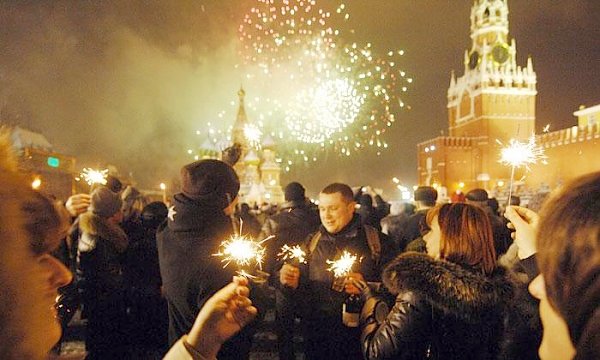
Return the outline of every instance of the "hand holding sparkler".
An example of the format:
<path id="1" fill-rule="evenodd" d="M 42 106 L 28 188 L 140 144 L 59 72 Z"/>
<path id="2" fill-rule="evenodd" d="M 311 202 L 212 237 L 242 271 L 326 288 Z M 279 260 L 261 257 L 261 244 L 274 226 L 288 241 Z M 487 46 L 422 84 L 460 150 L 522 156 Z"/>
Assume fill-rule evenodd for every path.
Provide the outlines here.
<path id="1" fill-rule="evenodd" d="M 362 292 L 360 288 L 356 286 L 358 282 L 358 284 L 365 283 L 366 285 L 364 278 L 362 274 L 357 272 L 352 272 L 347 275 L 345 280 L 344 287 L 344 291 L 348 294 L 352 294 L 357 295 L 362 293 L 360 292 Z"/>
<path id="2" fill-rule="evenodd" d="M 298 267 L 288 264 L 284 264 L 280 271 L 280 283 L 285 286 L 293 289 L 297 289 L 299 285 L 300 274 L 300 270 Z"/>
<path id="3" fill-rule="evenodd" d="M 515 231 L 512 236 L 518 248 L 517 254 L 520 259 L 524 259 L 529 257 L 537 252 L 536 239 L 536 234 L 539 222 L 539 215 L 530 209 L 518 206 L 508 206 L 504 215 L 509 221 L 510 221 L 507 226 Z"/>
<path id="4" fill-rule="evenodd" d="M 284 261 L 284 264 L 280 271 L 280 283 L 285 286 L 295 289 L 299 286 L 299 279 L 300 275 L 299 264 L 306 264 L 306 253 L 299 245 L 291 246 L 284 244 L 278 256 L 281 261 Z"/>
<path id="5" fill-rule="evenodd" d="M 69 212 L 70 216 L 75 217 L 82 213 L 86 212 L 91 203 L 91 197 L 89 194 L 81 193 L 80 194 L 76 194 L 69 197 L 65 205 L 66 210 Z"/>

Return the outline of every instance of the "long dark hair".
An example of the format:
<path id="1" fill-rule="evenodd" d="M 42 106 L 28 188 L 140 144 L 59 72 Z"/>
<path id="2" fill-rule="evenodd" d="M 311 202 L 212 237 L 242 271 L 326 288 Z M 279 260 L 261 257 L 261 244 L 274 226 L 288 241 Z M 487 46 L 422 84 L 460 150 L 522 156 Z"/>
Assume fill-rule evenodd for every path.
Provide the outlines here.
<path id="1" fill-rule="evenodd" d="M 480 269 L 486 274 L 490 274 L 496 267 L 497 263 L 494 247 L 492 226 L 488 215 L 479 207 L 463 203 L 451 203 L 437 206 L 429 211 L 426 219 L 429 226 L 435 217 L 437 217 L 441 233 L 440 246 L 440 258 L 457 263 Z"/>

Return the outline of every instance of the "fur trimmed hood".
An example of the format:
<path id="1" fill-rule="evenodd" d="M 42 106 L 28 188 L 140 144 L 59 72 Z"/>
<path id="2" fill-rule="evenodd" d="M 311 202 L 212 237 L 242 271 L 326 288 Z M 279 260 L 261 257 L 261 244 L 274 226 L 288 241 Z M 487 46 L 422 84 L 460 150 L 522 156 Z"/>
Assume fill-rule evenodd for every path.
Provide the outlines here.
<path id="1" fill-rule="evenodd" d="M 495 312 L 508 306 L 515 293 L 515 287 L 505 268 L 498 267 L 492 274 L 488 276 L 457 264 L 443 260 L 436 260 L 425 254 L 408 252 L 399 256 L 388 264 L 383 273 L 383 282 L 390 291 L 395 294 L 411 292 L 420 299 L 427 302 L 444 313 L 454 315 L 467 321 L 478 321 L 487 316 L 490 311 Z"/>
<path id="2" fill-rule="evenodd" d="M 125 251 L 128 245 L 128 240 L 127 236 L 120 226 L 112 223 L 101 217 L 89 211 L 79 216 L 79 225 L 81 231 L 93 236 L 97 236 L 108 241 L 114 245 L 117 251 L 121 253 Z"/>

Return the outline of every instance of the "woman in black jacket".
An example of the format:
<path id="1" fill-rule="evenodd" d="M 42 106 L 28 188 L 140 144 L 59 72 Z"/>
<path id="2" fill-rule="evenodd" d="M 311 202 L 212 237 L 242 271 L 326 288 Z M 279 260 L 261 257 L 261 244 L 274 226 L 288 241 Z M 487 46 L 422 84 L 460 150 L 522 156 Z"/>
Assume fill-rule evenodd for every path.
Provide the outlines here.
<path id="1" fill-rule="evenodd" d="M 495 359 L 500 354 L 507 308 L 514 293 L 514 288 L 506 272 L 497 266 L 490 220 L 482 210 L 474 206 L 461 203 L 441 205 L 428 212 L 427 223 L 432 230 L 424 236 L 428 254 L 408 253 L 400 255 L 387 266 L 383 274 L 384 283 L 391 293 L 396 294 L 395 304 L 388 313 L 384 302 L 373 296 L 365 286 L 363 293 L 367 299 L 361 315 L 363 352 L 366 359 Z"/>

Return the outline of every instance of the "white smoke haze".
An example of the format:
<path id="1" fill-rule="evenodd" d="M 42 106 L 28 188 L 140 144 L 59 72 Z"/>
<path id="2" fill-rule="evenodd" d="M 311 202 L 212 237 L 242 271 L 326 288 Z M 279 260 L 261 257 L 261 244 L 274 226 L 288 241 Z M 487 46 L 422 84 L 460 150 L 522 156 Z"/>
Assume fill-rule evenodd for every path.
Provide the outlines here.
<path id="1" fill-rule="evenodd" d="M 65 1 L 0 1 L 0 121 L 22 126 L 43 133 L 57 150 L 78 157 L 80 167 L 96 162 L 115 164 L 124 175 L 131 172 L 141 187 L 157 189 L 160 182 L 170 182 L 183 164 L 194 160 L 185 151 L 202 143 L 194 131 L 205 129 L 209 121 L 223 129 L 234 122 L 238 88 L 243 84 L 249 101 L 266 89 L 276 93 L 278 88 L 293 88 L 294 83 L 259 83 L 246 79 L 234 65 L 239 63 L 237 31 L 244 14 L 257 0 Z M 473 1 L 452 1 L 346 0 L 359 43 L 372 42 L 375 50 L 406 49 L 406 71 L 416 78 L 405 99 L 412 111 L 397 115 L 397 121 L 388 134 L 389 149 L 379 157 L 360 153 L 351 157 L 323 157 L 309 169 L 300 168 L 285 176 L 281 183 L 298 180 L 314 193 L 328 183 L 335 181 L 393 189 L 392 176 L 409 185 L 416 177 L 416 144 L 439 135 L 447 126 L 446 93 L 452 69 L 462 76 L 464 50 L 470 48 L 469 17 Z M 600 28 L 594 15 L 600 11 L 600 2 L 596 0 L 572 0 L 566 3 L 553 0 L 523 1 L 510 0 L 509 5 L 510 37 L 516 39 L 520 66 L 531 54 L 538 79 L 537 128 L 552 122 L 552 130 L 574 125 L 573 111 L 581 104 L 589 106 L 598 104 L 597 60 L 600 56 Z M 328 6 L 338 1 L 318 0 Z M 223 119 L 216 115 L 225 110 Z M 249 117 L 256 115 L 247 109 Z"/>
<path id="2" fill-rule="evenodd" d="M 216 115 L 235 95 L 240 85 L 241 75 L 235 72 L 236 54 L 235 27 L 227 28 L 222 21 L 231 22 L 233 7 L 193 3 L 167 7 L 159 4 L 153 8 L 119 3 L 63 2 L 41 5 L 33 2 L 28 4 L 2 4 L 3 44 L 7 44 L 1 59 L 3 120 L 28 127 L 45 134 L 58 150 L 78 157 L 81 163 L 92 161 L 115 164 L 123 174 L 132 173 L 142 186 L 153 187 L 176 174 L 180 166 L 192 159 L 186 157 L 185 149 L 198 142 L 194 129 L 208 120 L 217 121 Z M 182 16 L 189 17 L 187 24 L 180 22 Z M 137 19 L 137 11 L 144 15 L 147 19 Z M 218 22 L 215 13 L 223 18 Z M 208 10 L 215 12 L 208 17 Z"/>

